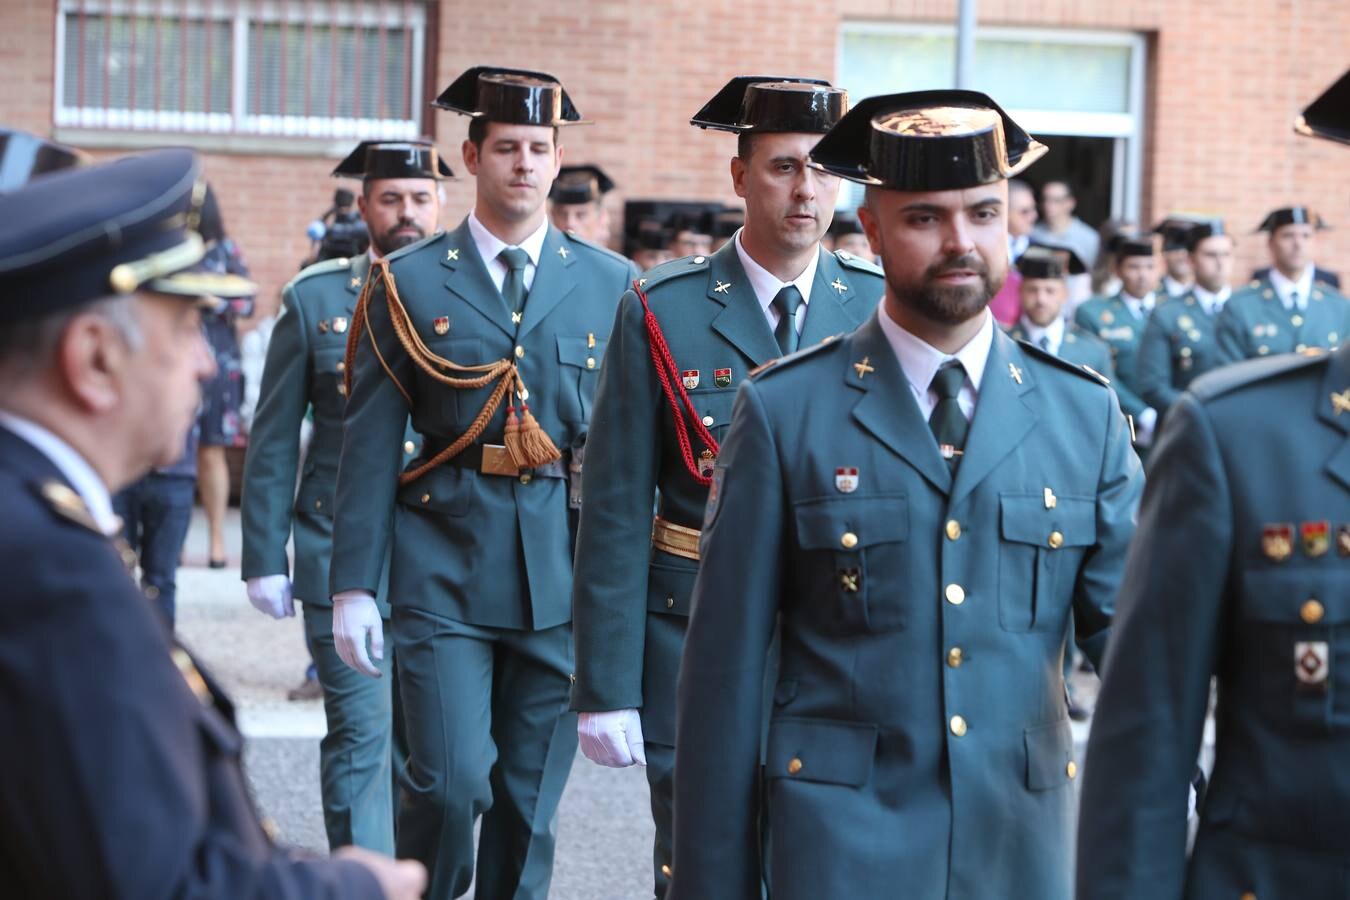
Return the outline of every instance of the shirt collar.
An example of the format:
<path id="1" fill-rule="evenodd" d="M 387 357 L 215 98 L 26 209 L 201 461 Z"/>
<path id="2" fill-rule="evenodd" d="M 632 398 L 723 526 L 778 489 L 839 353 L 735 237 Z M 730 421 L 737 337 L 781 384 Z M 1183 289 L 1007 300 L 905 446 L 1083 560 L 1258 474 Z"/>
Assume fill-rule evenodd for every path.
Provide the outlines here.
<path id="1" fill-rule="evenodd" d="M 981 327 L 974 337 L 954 355 L 944 353 L 906 330 L 890 318 L 883 302 L 878 308 L 879 324 L 891 345 L 910 385 L 921 395 L 926 394 L 937 371 L 946 362 L 955 358 L 961 363 L 974 390 L 977 395 L 992 346 L 994 335 L 993 318 L 986 309 Z"/>
<path id="2" fill-rule="evenodd" d="M 1037 326 L 1024 316 L 1021 316 L 1019 323 L 1026 334 L 1026 340 L 1039 346 L 1039 341 L 1042 336 L 1048 337 L 1052 350 L 1059 347 L 1063 340 L 1065 329 L 1065 321 L 1061 316 L 1057 316 L 1045 327 Z"/>
<path id="3" fill-rule="evenodd" d="M 517 245 L 507 244 L 495 235 L 477 218 L 475 213 L 471 211 L 467 219 L 470 232 L 484 262 L 489 263 L 497 259 L 502 250 L 508 247 L 517 246 L 525 251 L 534 266 L 538 266 L 549 223 L 546 216 L 537 229 Z"/>
<path id="4" fill-rule="evenodd" d="M 1155 302 L 1155 296 L 1151 293 L 1143 298 L 1136 298 L 1129 294 L 1122 288 L 1119 295 L 1122 300 L 1136 317 L 1143 318 L 1153 309 Z"/>
<path id="5" fill-rule="evenodd" d="M 741 230 L 734 237 L 735 248 L 742 266 L 760 305 L 765 310 L 769 309 L 774 298 L 782 288 L 790 284 L 796 286 L 802 297 L 804 304 L 809 304 L 811 288 L 814 281 L 820 254 L 819 248 L 811 257 L 807 265 L 799 275 L 789 282 L 783 282 L 753 259 L 744 248 L 741 239 Z"/>
<path id="6" fill-rule="evenodd" d="M 1277 268 L 1272 265 L 1269 275 L 1272 286 L 1285 308 L 1289 309 L 1292 303 L 1290 296 L 1292 291 L 1297 290 L 1301 307 L 1306 305 L 1311 292 L 1314 272 L 1314 266 L 1309 264 L 1296 281 L 1288 278 Z"/>
<path id="7" fill-rule="evenodd" d="M 1217 293 L 1213 293 L 1203 288 L 1198 283 L 1192 286 L 1192 292 L 1204 308 L 1207 314 L 1211 315 L 1222 309 L 1231 294 L 1231 287 L 1225 285 Z"/>
<path id="8" fill-rule="evenodd" d="M 27 419 L 0 409 L 0 424 L 30 444 L 47 458 L 59 471 L 73 489 L 79 494 L 90 514 L 105 534 L 110 537 L 117 534 L 122 524 L 120 518 L 114 513 L 108 488 L 88 462 L 71 446 L 51 431 Z"/>
<path id="9" fill-rule="evenodd" d="M 1008 240 L 1010 262 L 1016 262 L 1028 248 L 1030 241 L 1030 234 L 1015 236 L 1009 235 Z"/>

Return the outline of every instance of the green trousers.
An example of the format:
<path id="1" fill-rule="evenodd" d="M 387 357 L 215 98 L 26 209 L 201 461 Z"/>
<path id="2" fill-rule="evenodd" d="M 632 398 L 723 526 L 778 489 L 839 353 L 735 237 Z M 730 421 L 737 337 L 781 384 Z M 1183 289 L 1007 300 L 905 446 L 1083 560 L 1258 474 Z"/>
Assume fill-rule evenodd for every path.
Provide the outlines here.
<path id="1" fill-rule="evenodd" d="M 473 626 L 418 610 L 395 606 L 392 623 L 409 744 L 409 758 L 398 817 L 397 856 L 421 860 L 429 872 L 428 900 L 449 900 L 466 892 L 473 881 L 477 900 L 546 900 L 551 879 L 558 805 L 577 749 L 576 714 L 568 711 L 572 665 L 571 627 L 566 625 L 540 631 L 523 631 Z M 474 826 L 481 815 L 481 825 L 475 875 Z"/>
<path id="2" fill-rule="evenodd" d="M 321 684 L 328 732 L 320 743 L 321 791 L 325 826 L 331 850 L 351 844 L 392 855 L 399 780 L 407 756 L 399 708 L 394 703 L 396 676 L 392 647 L 386 646 L 385 660 L 375 662 L 384 675 L 378 680 L 356 672 L 341 661 L 334 646 L 331 608 L 302 603 L 305 636 Z"/>

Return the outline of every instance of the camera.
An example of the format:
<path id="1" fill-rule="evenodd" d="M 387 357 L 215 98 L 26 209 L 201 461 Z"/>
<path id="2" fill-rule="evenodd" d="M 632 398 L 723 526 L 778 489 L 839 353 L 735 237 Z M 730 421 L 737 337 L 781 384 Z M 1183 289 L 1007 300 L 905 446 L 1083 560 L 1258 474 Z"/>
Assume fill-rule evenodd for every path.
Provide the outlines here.
<path id="1" fill-rule="evenodd" d="M 306 232 L 311 241 L 317 243 L 317 247 L 306 264 L 334 258 L 353 258 L 366 252 L 369 245 L 368 229 L 354 205 L 355 198 L 351 191 L 339 188 L 335 191 L 332 207 L 307 227 Z"/>

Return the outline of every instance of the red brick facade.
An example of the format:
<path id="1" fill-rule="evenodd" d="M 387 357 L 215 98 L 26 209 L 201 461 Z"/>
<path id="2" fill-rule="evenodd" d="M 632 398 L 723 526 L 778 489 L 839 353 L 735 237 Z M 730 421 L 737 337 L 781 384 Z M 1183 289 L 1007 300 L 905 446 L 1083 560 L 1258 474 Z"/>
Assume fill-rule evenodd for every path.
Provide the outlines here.
<path id="1" fill-rule="evenodd" d="M 833 77 L 841 22 L 953 22 L 957 0 L 684 0 L 587 0 L 562 6 L 537 0 L 444 0 L 428 5 L 429 92 L 431 96 L 469 65 L 489 63 L 547 70 L 561 78 L 592 125 L 565 131 L 566 159 L 598 162 L 619 181 L 620 191 L 611 200 L 616 218 L 624 197 L 731 199 L 726 161 L 735 146 L 732 136 L 690 129 L 686 119 L 731 75 L 755 72 Z M 1243 0 L 1219 4 L 1202 0 L 981 0 L 980 24 L 1101 29 L 1140 32 L 1149 38 L 1142 211 L 1147 222 L 1171 208 L 1222 211 L 1238 233 L 1252 229 L 1269 208 L 1290 203 L 1314 204 L 1338 228 L 1323 235 L 1317 256 L 1323 267 L 1350 270 L 1350 159 L 1343 148 L 1295 136 L 1288 125 L 1295 112 L 1342 72 L 1350 58 L 1350 5 L 1341 0 Z M 330 158 L 210 154 L 206 168 L 222 200 L 229 225 L 263 287 L 262 308 L 274 308 L 282 286 L 307 250 L 304 226 L 327 206 L 333 187 Z M 55 1 L 0 0 L 0 122 L 45 134 L 53 133 Z M 457 170 L 465 121 L 448 113 L 427 111 L 424 121 Z M 472 202 L 472 178 L 449 184 L 445 224 L 457 223 Z M 1245 237 L 1239 244 L 1239 274 L 1265 262 L 1264 241 Z M 165 142 L 191 142 L 185 135 Z"/>

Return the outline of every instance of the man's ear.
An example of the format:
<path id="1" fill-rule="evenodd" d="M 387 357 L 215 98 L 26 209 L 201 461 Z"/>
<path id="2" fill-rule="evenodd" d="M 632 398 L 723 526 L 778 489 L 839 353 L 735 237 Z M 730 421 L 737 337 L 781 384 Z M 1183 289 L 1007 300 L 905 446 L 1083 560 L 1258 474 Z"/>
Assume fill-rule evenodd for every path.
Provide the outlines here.
<path id="1" fill-rule="evenodd" d="M 84 412 L 98 416 L 113 411 L 121 401 L 125 372 L 132 352 L 113 324 L 95 313 L 85 313 L 72 318 L 59 336 L 55 352 L 56 372 L 63 389 Z"/>
<path id="2" fill-rule="evenodd" d="M 465 166 L 469 173 L 476 176 L 478 173 L 479 147 L 471 141 L 466 139 L 462 145 L 462 156 Z"/>
<path id="3" fill-rule="evenodd" d="M 879 256 L 881 252 L 880 230 L 879 223 L 872 209 L 867 204 L 858 207 L 856 211 L 857 216 L 867 238 L 872 252 L 874 256 Z"/>
<path id="4" fill-rule="evenodd" d="M 731 158 L 729 168 L 734 190 L 737 196 L 742 198 L 746 197 L 745 179 L 748 172 L 747 162 L 738 155 Z"/>

